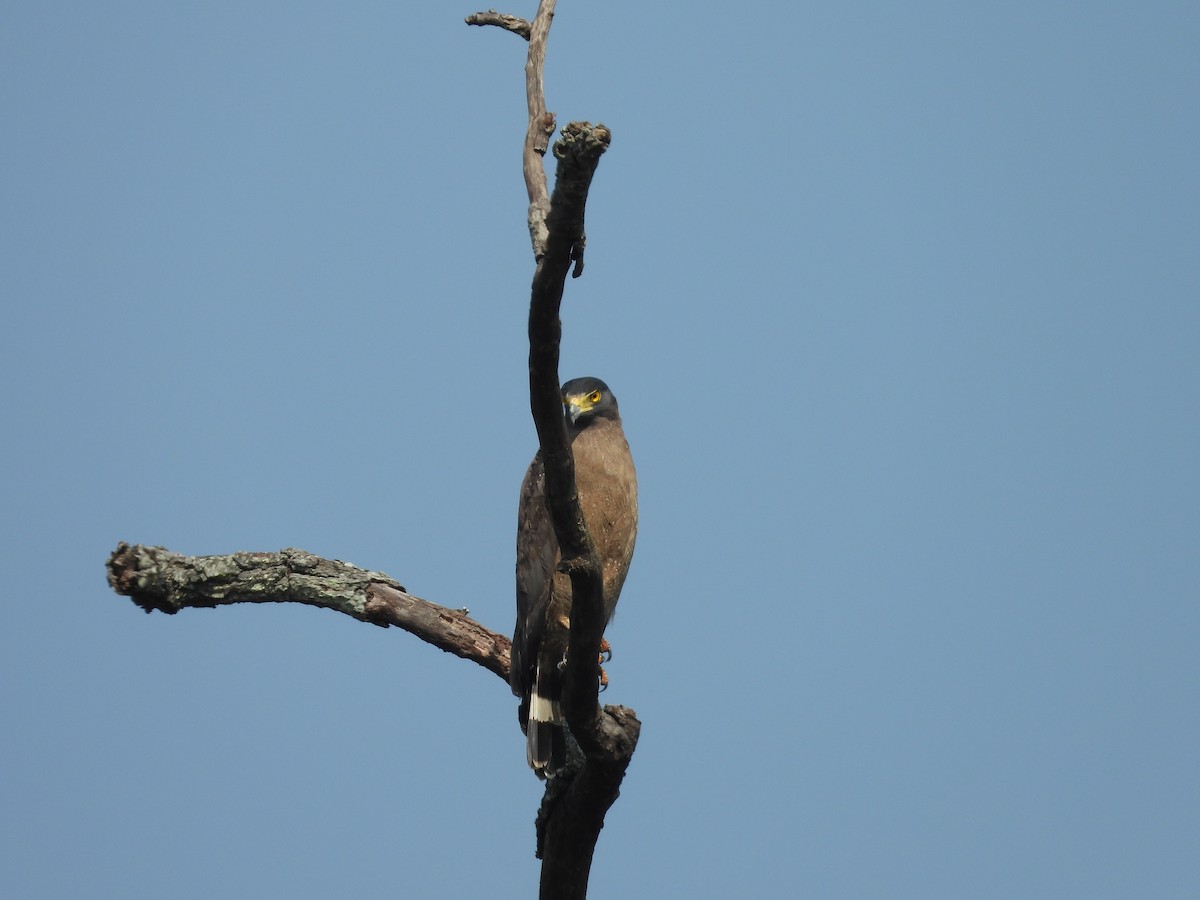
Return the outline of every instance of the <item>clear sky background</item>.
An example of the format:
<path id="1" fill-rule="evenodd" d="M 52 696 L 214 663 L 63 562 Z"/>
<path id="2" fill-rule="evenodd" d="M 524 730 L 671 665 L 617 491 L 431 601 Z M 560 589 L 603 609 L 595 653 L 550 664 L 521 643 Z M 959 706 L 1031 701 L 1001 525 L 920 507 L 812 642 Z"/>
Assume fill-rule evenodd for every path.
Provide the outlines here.
<path id="1" fill-rule="evenodd" d="M 638 710 L 643 738 L 599 844 L 591 883 L 595 897 L 1179 898 L 1200 896 L 1200 403 L 1200 8 L 1188 3 L 587 3 L 563 0 L 551 34 L 546 98 L 561 120 L 603 120 L 615 134 L 591 192 L 587 275 L 567 286 L 562 376 L 601 375 L 617 392 L 641 475 L 642 533 L 612 637 L 609 700 Z M 0 249 L 4 590 L 0 627 L 0 895 L 13 898 L 534 897 L 537 781 L 526 769 L 513 699 L 499 678 L 400 633 L 297 605 L 146 615 L 106 587 L 103 562 L 120 539 L 197 555 L 296 546 L 392 574 L 415 593 L 510 630 L 516 490 L 536 443 L 527 402 L 525 320 L 532 270 L 521 176 L 524 42 L 462 21 L 476 7 L 435 2 L 8 2 L 0 10 Z"/>

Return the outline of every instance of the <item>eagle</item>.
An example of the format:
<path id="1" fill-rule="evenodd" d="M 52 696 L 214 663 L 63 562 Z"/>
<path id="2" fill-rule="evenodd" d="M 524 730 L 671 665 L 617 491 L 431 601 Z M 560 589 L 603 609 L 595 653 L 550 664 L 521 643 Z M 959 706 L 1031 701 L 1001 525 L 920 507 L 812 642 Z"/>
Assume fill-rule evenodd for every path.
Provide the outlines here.
<path id="1" fill-rule="evenodd" d="M 540 453 L 531 462 L 521 487 L 516 546 L 516 622 L 513 636 L 509 682 L 514 694 L 520 699 L 519 720 L 526 733 L 527 762 L 542 779 L 564 766 L 566 754 L 566 724 L 560 705 L 563 681 L 563 665 L 568 644 L 572 596 L 570 577 L 559 570 L 560 552 L 545 501 L 544 471 Z M 605 621 L 611 620 L 631 563 L 638 525 L 637 478 L 614 394 L 599 378 L 586 377 L 570 380 L 561 387 L 567 433 L 574 460 L 576 485 L 582 513 L 601 562 Z"/>

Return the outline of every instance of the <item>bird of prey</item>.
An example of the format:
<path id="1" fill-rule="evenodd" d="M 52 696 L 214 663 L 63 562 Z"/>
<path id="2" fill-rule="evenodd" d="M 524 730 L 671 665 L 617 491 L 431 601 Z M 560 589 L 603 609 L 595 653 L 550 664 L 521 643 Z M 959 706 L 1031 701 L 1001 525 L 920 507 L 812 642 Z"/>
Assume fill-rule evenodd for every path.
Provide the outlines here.
<path id="1" fill-rule="evenodd" d="M 560 705 L 564 661 L 568 644 L 572 594 L 569 576 L 557 570 L 561 555 L 545 503 L 543 464 L 539 453 L 532 461 L 521 487 L 517 533 L 516 596 L 517 615 L 512 644 L 510 686 L 520 701 L 519 719 L 527 737 L 527 762 L 540 777 L 552 774 L 566 762 L 565 722 Z M 636 472 L 623 430 L 615 396 L 604 382 L 591 376 L 572 380 L 561 386 L 567 432 L 574 459 L 576 484 L 583 517 L 594 542 L 602 568 L 605 621 L 611 619 L 632 559 L 638 523 Z"/>

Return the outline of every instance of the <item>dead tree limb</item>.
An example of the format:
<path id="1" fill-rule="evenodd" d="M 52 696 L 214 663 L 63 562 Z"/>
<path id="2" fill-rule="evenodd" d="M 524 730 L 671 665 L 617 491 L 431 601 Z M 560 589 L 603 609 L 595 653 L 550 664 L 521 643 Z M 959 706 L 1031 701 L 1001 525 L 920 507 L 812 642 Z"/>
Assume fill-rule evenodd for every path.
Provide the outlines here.
<path id="1" fill-rule="evenodd" d="M 528 118 L 527 132 L 523 150 L 523 173 L 530 202 L 528 213 L 528 225 L 535 259 L 540 260 L 545 252 L 547 237 L 546 221 L 550 205 L 546 176 L 542 160 L 556 126 L 556 116 L 546 110 L 543 77 L 547 39 L 557 0 L 540 0 L 538 10 L 531 26 L 525 72 Z"/>
<path id="2" fill-rule="evenodd" d="M 536 264 L 529 313 L 530 404 L 545 467 L 547 505 L 574 593 L 563 702 L 568 725 L 582 752 L 582 761 L 549 780 L 538 819 L 538 854 L 543 860 L 540 895 L 545 900 L 585 899 L 594 849 L 607 812 L 616 799 L 641 727 L 632 710 L 617 706 L 599 707 L 595 667 L 604 626 L 602 580 L 598 558 L 580 510 L 574 477 L 574 466 L 564 427 L 558 371 L 561 324 L 559 314 L 567 273 L 581 274 L 586 200 L 595 169 L 612 136 L 603 125 L 568 124 L 553 149 L 559 165 L 551 199 L 542 162 L 556 118 L 544 108 L 543 75 L 546 41 L 555 6 L 554 0 L 541 0 L 533 22 L 491 12 L 468 17 L 468 24 L 495 24 L 529 39 L 526 75 L 529 121 L 523 149 L 523 171 L 530 200 L 528 225 Z M 448 652 L 473 661 L 507 681 L 511 646 L 508 638 L 472 621 L 463 610 L 448 609 L 413 596 L 391 577 L 294 549 L 270 553 L 237 553 L 225 556 L 187 557 L 161 548 L 121 543 L 107 561 L 108 579 L 113 589 L 146 610 L 174 614 L 187 607 L 210 607 L 243 602 L 295 602 L 331 609 L 372 624 L 399 627 Z"/>
<path id="3" fill-rule="evenodd" d="M 494 25 L 521 35 L 529 42 L 525 70 L 528 122 L 522 157 L 522 169 L 529 199 L 527 220 L 535 261 L 544 256 L 548 233 L 546 223 L 550 207 L 549 191 L 542 160 L 556 127 L 555 114 L 546 110 L 543 77 L 547 39 L 557 0 L 540 0 L 537 12 L 532 22 L 491 10 L 467 16 L 466 21 L 468 25 Z"/>
<path id="4" fill-rule="evenodd" d="M 185 608 L 208 608 L 237 603 L 300 603 L 336 611 L 375 625 L 398 627 L 447 652 L 479 664 L 507 682 L 511 643 L 507 636 L 492 631 L 468 617 L 467 611 L 447 608 L 408 594 L 398 582 L 382 573 L 365 570 L 340 561 L 324 559 L 295 547 L 272 553 L 244 553 L 199 557 L 186 556 L 158 547 L 121 543 L 107 561 L 108 582 L 116 593 L 130 597 L 141 609 L 174 614 Z"/>
<path id="5" fill-rule="evenodd" d="M 542 858 L 541 898 L 584 900 L 594 849 L 607 812 L 615 800 L 638 739 L 640 724 L 632 710 L 619 707 L 599 707 L 595 665 L 605 624 L 601 566 L 580 510 L 574 475 L 574 465 L 565 430 L 558 373 L 561 321 L 559 315 L 566 276 L 583 229 L 584 208 L 593 173 L 611 138 L 606 127 L 571 122 L 554 148 L 559 164 L 550 212 L 545 256 L 539 261 L 533 283 L 529 321 L 531 406 L 545 469 L 547 507 L 551 516 L 564 567 L 571 577 L 573 599 L 563 705 L 570 731 L 585 755 L 582 767 L 551 779 L 539 819 L 539 854 Z"/>
<path id="6" fill-rule="evenodd" d="M 540 891 L 541 900 L 584 900 L 595 846 L 606 814 L 616 798 L 639 735 L 640 723 L 632 711 L 621 707 L 599 708 L 595 665 L 605 624 L 602 574 L 599 559 L 583 519 L 575 484 L 574 464 L 565 429 L 558 370 L 561 335 L 560 311 L 567 273 L 574 263 L 576 276 L 582 273 L 586 200 L 595 170 L 612 137 L 607 128 L 581 121 L 568 124 L 553 149 L 558 163 L 553 198 L 547 199 L 543 157 L 555 118 L 545 111 L 543 76 L 546 38 L 555 7 L 554 0 L 542 0 L 532 25 L 525 73 L 529 119 L 523 155 L 523 170 L 530 202 L 529 223 L 536 268 L 531 293 L 529 324 L 529 367 L 531 408 L 545 469 L 546 501 L 559 545 L 563 567 L 570 574 L 573 595 L 563 705 L 570 731 L 583 753 L 583 763 L 550 779 L 538 820 L 538 854 L 543 860 Z"/>
<path id="7" fill-rule="evenodd" d="M 517 34 L 528 41 L 531 35 L 531 23 L 527 20 L 513 15 L 497 13 L 494 9 L 467 16 L 465 20 L 467 25 L 484 26 L 490 25 L 499 27 Z"/>

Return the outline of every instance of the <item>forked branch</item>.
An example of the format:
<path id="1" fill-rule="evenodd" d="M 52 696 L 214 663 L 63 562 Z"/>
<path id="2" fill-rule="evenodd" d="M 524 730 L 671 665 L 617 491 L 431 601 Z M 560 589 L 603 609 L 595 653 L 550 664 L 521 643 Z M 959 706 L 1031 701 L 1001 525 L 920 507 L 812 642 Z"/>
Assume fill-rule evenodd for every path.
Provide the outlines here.
<path id="1" fill-rule="evenodd" d="M 558 369 L 561 328 L 559 313 L 566 277 L 574 262 L 576 276 L 581 271 L 586 199 L 595 169 L 611 138 L 604 125 L 569 123 L 554 148 L 558 168 L 553 199 L 548 194 L 543 158 L 556 124 L 545 108 L 542 78 L 546 41 L 555 6 L 554 0 L 541 0 L 533 22 L 489 11 L 468 17 L 468 24 L 497 26 L 524 36 L 530 43 L 525 71 L 529 118 L 523 153 L 523 171 L 530 200 L 529 227 L 536 264 L 529 315 L 531 408 L 545 465 L 547 502 L 574 594 L 563 704 L 569 725 L 585 756 L 581 767 L 550 779 L 538 820 L 538 852 L 542 859 L 541 898 L 585 898 L 593 852 L 605 815 L 616 798 L 641 727 L 633 711 L 620 707 L 599 708 L 595 666 L 604 625 L 602 583 L 598 559 L 580 512 L 561 407 Z M 448 609 L 413 596 L 391 577 L 292 548 L 274 553 L 238 553 L 222 556 L 188 557 L 161 548 L 120 543 L 107 562 L 108 580 L 113 589 L 146 610 L 174 614 L 183 609 L 249 602 L 295 602 L 330 609 L 376 625 L 399 627 L 446 651 L 474 662 L 507 681 L 511 645 L 508 638 L 470 619 L 465 610 Z"/>
<path id="2" fill-rule="evenodd" d="M 560 311 L 567 273 L 574 263 L 576 277 L 582 272 L 586 199 L 599 160 L 612 138 L 606 127 L 578 121 L 565 126 L 553 150 L 558 163 L 553 199 L 547 201 L 543 154 L 555 120 L 545 112 L 542 75 L 546 38 L 555 5 L 553 0 L 542 0 L 532 27 L 525 73 L 529 118 L 523 157 L 524 174 L 530 200 L 529 225 L 536 263 L 529 317 L 529 367 L 531 407 L 545 471 L 546 501 L 565 568 L 572 581 L 571 627 L 562 703 L 570 729 L 584 754 L 581 768 L 564 770 L 549 780 L 538 820 L 538 854 L 543 860 L 540 890 L 541 900 L 583 900 L 586 894 L 593 853 L 606 813 L 616 799 L 641 729 L 634 711 L 619 707 L 599 708 L 595 667 L 605 623 L 601 565 L 582 516 L 562 410 L 558 369 L 561 334 Z"/>

